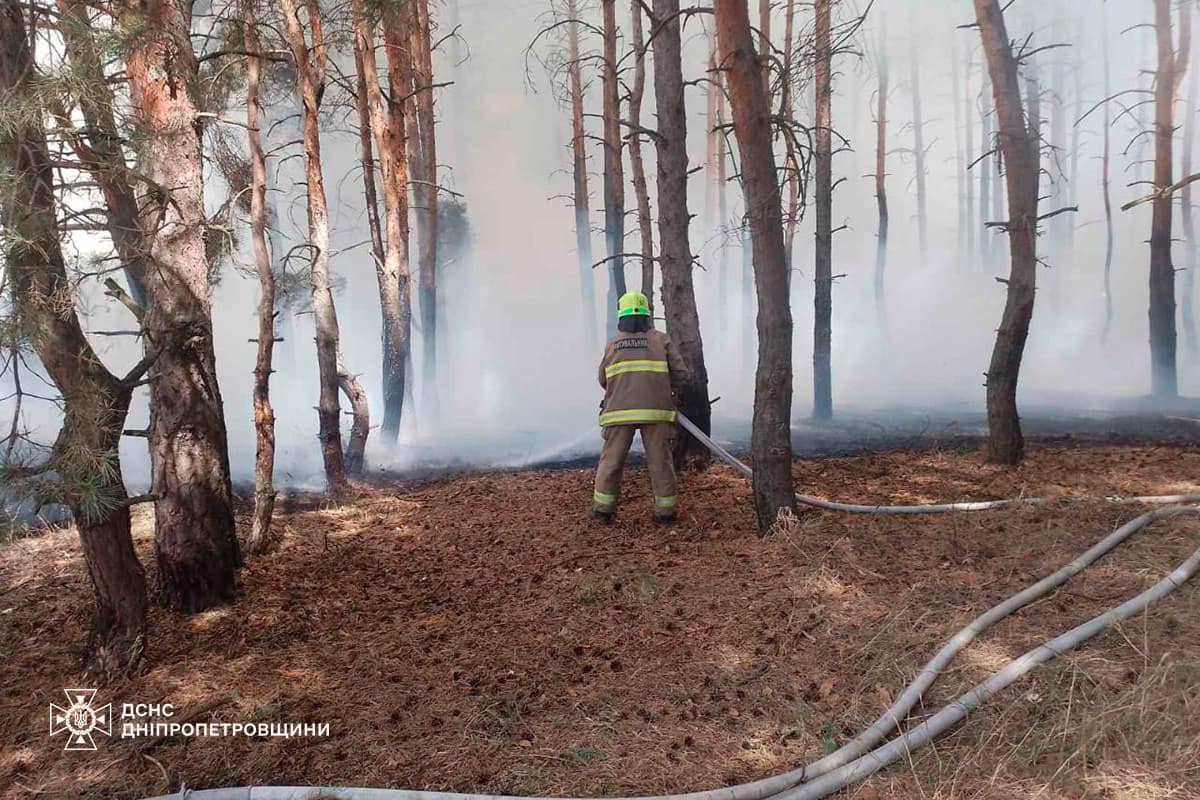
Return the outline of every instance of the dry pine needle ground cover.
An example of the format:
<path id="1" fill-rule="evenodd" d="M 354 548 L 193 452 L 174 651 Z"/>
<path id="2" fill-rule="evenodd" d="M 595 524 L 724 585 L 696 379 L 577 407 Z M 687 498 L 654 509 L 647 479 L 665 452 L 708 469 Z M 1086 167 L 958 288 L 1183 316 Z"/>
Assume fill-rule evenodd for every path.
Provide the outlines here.
<path id="1" fill-rule="evenodd" d="M 78 681 L 77 646 L 85 637 L 90 590 L 73 531 L 57 531 L 0 547 L 0 798 L 133 798 L 188 787 L 246 784 L 341 784 L 548 795 L 645 794 L 708 788 L 783 771 L 834 747 L 874 718 L 947 636 L 983 609 L 1051 571 L 1140 510 L 1091 502 L 926 518 L 809 514 L 774 540 L 753 534 L 749 487 L 730 470 L 716 467 L 682 479 L 683 519 L 671 529 L 651 526 L 644 470 L 629 474 L 622 517 L 614 527 L 597 527 L 582 516 L 590 495 L 590 472 L 580 470 L 463 476 L 425 484 L 365 489 L 340 508 L 298 497 L 279 509 L 280 548 L 246 565 L 238 604 L 186 619 L 153 610 L 147 670 L 132 682 L 101 691 L 102 702 L 171 702 L 183 711 L 226 696 L 203 721 L 329 722 L 328 739 L 198 739 L 139 744 L 102 738 L 96 753 L 66 753 L 46 732 L 47 706 Z M 1041 669 L 928 750 L 852 789 L 857 798 L 1200 798 L 1200 585 L 1192 583 L 1136 620 Z M 1044 495 L 1158 494 L 1200 490 L 1200 453 L 1171 447 L 1037 451 L 1017 472 L 983 467 L 978 453 L 891 454 L 796 463 L 797 487 L 833 499 L 906 502 Z M 1197 546 L 1200 520 L 1178 519 L 1157 523 L 1059 591 L 997 626 L 959 657 L 926 701 L 935 707 L 980 679 L 1007 659 L 1149 586 Z M 143 507 L 134 526 L 139 553 L 152 572 L 152 522 Z"/>

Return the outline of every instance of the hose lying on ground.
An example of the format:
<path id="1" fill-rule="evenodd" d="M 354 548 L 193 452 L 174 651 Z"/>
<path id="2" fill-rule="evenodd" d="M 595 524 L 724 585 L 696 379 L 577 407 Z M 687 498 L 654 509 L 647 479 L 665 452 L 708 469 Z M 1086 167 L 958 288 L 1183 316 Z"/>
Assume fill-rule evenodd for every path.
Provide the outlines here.
<path id="1" fill-rule="evenodd" d="M 1173 571 L 1149 589 L 1122 604 L 1027 652 L 941 709 L 934 715 L 890 742 L 851 762 L 776 796 L 771 800 L 817 800 L 867 777 L 928 743 L 960 722 L 992 696 L 1009 686 L 1037 666 L 1051 660 L 1106 630 L 1113 625 L 1145 610 L 1149 605 L 1174 591 L 1200 570 L 1200 548 Z"/>
<path id="2" fill-rule="evenodd" d="M 931 504 L 897 505 L 878 505 L 839 503 L 797 493 L 796 500 L 801 504 L 823 509 L 852 513 L 916 514 L 990 510 L 1046 502 L 1046 498 L 1020 498 L 997 500 Z M 753 473 L 750 467 L 739 460 L 697 427 L 692 421 L 682 414 L 678 414 L 678 423 L 710 450 L 749 480 L 753 481 Z M 1105 497 L 1106 501 L 1121 504 L 1170 504 L 1200 502 L 1200 493 L 1174 495 L 1127 497 Z"/>
<path id="3" fill-rule="evenodd" d="M 1181 514 L 1198 513 L 1200 508 L 1173 508 L 1148 512 L 1123 525 L 1063 567 L 980 615 L 951 638 L 903 691 L 892 706 L 856 738 L 830 754 L 804 767 L 749 783 L 698 792 L 623 799 L 628 800 L 802 800 L 823 797 L 869 775 L 928 742 L 962 720 L 972 710 L 1036 666 L 1108 628 L 1114 622 L 1136 613 L 1182 584 L 1200 568 L 1200 550 L 1163 581 L 1125 604 L 1024 655 L 928 720 L 889 743 L 874 750 L 907 717 L 924 693 L 954 656 L 990 626 L 1055 589 L 1151 522 Z M 242 787 L 193 791 L 154 798 L 158 800 L 276 800 L 512 800 L 552 800 L 556 799 L 422 791 L 354 788 Z M 798 500 L 818 507 L 861 513 L 928 513 L 932 511 L 983 510 L 1039 501 L 1035 498 L 921 506 L 873 506 L 834 503 L 797 495 Z M 681 424 L 747 478 L 752 480 L 752 471 L 680 415 Z M 1108 498 L 1117 502 L 1166 503 L 1200 499 L 1200 494 L 1135 498 Z"/>

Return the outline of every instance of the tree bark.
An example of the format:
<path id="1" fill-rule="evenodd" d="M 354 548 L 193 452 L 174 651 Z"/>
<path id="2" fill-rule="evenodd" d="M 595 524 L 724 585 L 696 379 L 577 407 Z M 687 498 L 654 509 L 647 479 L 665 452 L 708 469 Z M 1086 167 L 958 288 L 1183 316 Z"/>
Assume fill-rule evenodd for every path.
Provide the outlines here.
<path id="1" fill-rule="evenodd" d="M 6 266 L 13 285 L 13 300 L 20 328 L 63 397 L 64 422 L 47 465 L 56 472 L 77 526 L 96 604 L 84 654 L 84 666 L 88 674 L 105 683 L 132 675 L 140 665 L 145 648 L 147 595 L 144 572 L 132 544 L 127 496 L 121 477 L 118 448 L 132 389 L 105 369 L 83 333 L 75 309 L 74 291 L 66 274 L 54 199 L 53 174 L 44 128 L 38 115 L 23 115 L 0 128 L 0 163 L 7 175 L 0 202 L 0 219 L 7 234 Z M 31 83 L 38 76 L 23 7 L 14 0 L 0 1 L 0 101 L 10 108 L 29 103 L 34 95 Z"/>
<path id="2" fill-rule="evenodd" d="M 150 441 L 156 518 L 157 601 L 185 613 L 194 613 L 233 599 L 241 555 L 235 533 L 226 430 L 215 364 L 207 261 L 205 256 L 202 158 L 196 106 L 192 94 L 198 84 L 197 63 L 190 43 L 190 5 L 171 0 L 127 0 L 118 12 L 117 26 L 130 36 L 131 47 L 125 59 L 134 125 L 141 135 L 137 166 L 147 188 L 140 212 L 151 264 L 142 279 L 147 299 L 144 325 L 148 350 L 157 354 L 151 373 Z"/>
<path id="3" fill-rule="evenodd" d="M 375 263 L 381 314 L 383 413 L 381 435 L 385 444 L 394 445 L 398 436 L 405 395 L 411 319 L 409 271 L 408 172 L 405 119 L 407 104 L 400 102 L 407 79 L 403 52 L 396 52 L 404 40 L 402 15 L 385 10 L 384 19 L 385 41 L 389 67 L 389 83 L 395 82 L 392 101 L 385 105 L 375 57 L 374 22 L 364 0 L 355 0 L 352 6 L 356 63 L 361 65 L 371 133 L 375 144 L 383 192 L 383 258 Z"/>
<path id="4" fill-rule="evenodd" d="M 66 22 L 58 26 L 74 76 L 83 83 L 84 88 L 75 95 L 86 126 L 72 144 L 82 165 L 93 176 L 105 199 L 107 231 L 121 260 L 131 296 L 138 305 L 145 308 L 147 301 L 141 280 L 147 268 L 148 254 L 138 214 L 138 208 L 130 171 L 127 164 L 121 135 L 116 122 L 113 90 L 104 72 L 102 59 L 88 14 L 88 7 L 80 0 L 56 0 L 56 7 Z"/>
<path id="5" fill-rule="evenodd" d="M 1004 17 L 997 0 L 973 0 L 991 82 L 1000 148 L 1005 162 L 1008 193 L 1008 230 L 1011 263 L 1006 302 L 987 374 L 987 412 L 989 427 L 988 461 L 1016 466 L 1023 459 L 1024 443 L 1017 409 L 1016 394 L 1020 367 L 1034 306 L 1036 278 L 1036 250 L 1040 119 L 1036 81 L 1030 80 L 1028 120 L 1022 104 L 1017 62 L 1013 55 Z"/>
<path id="6" fill-rule="evenodd" d="M 375 171 L 375 159 L 373 139 L 373 127 L 371 118 L 369 94 L 371 90 L 368 86 L 366 78 L 367 67 L 364 61 L 367 57 L 374 58 L 373 48 L 364 53 L 357 36 L 354 39 L 354 55 L 356 75 L 356 110 L 359 126 L 360 161 L 363 177 L 365 209 L 371 241 L 371 250 L 374 262 L 378 267 L 385 259 L 382 225 L 379 213 L 379 202 Z"/>
<path id="7" fill-rule="evenodd" d="M 1152 393 L 1157 399 L 1177 398 L 1175 273 L 1171 251 L 1173 196 L 1164 192 L 1152 202 L 1149 287 L 1150 293 L 1149 321 L 1152 380 Z M 1154 186 L 1161 191 L 1173 183 L 1174 104 L 1180 82 L 1186 70 L 1190 46 L 1191 17 L 1186 11 L 1181 11 L 1179 48 L 1175 48 L 1172 31 L 1170 0 L 1155 0 L 1155 28 L 1157 48 L 1157 70 L 1154 89 L 1155 111 L 1154 137 L 1155 147 Z"/>
<path id="8" fill-rule="evenodd" d="M 437 405 L 437 293 L 438 185 L 435 125 L 436 121 L 431 48 L 431 21 L 428 0 L 412 0 L 408 3 L 410 14 L 414 91 L 412 112 L 418 130 L 419 172 L 414 187 L 418 239 L 419 299 L 423 354 L 421 371 L 425 402 L 432 407 Z"/>
<path id="9" fill-rule="evenodd" d="M 658 219 L 661 260 L 662 292 L 667 331 L 690 369 L 690 374 L 676 385 L 678 409 L 705 432 L 711 432 L 711 406 L 708 394 L 708 379 L 693 283 L 693 261 L 688 234 L 690 218 L 687 203 L 688 160 L 686 146 L 686 110 L 682 69 L 679 0 L 654 0 L 653 34 L 655 72 L 654 87 L 658 114 L 657 159 Z M 674 456 L 680 467 L 701 467 L 709 463 L 708 449 L 688 433 L 682 432 L 677 439 Z"/>
<path id="10" fill-rule="evenodd" d="M 788 188 L 788 201 L 785 222 L 785 242 L 789 289 L 794 265 L 794 240 L 801 213 L 801 169 L 799 161 L 799 155 L 790 141 L 787 150 L 787 170 L 786 181 Z M 794 62 L 794 40 L 795 0 L 787 0 L 785 11 L 785 26 L 784 61 L 781 91 L 781 116 L 785 124 L 790 124 L 794 119 L 794 93 L 792 89 Z"/>
<path id="11" fill-rule="evenodd" d="M 572 121 L 573 200 L 575 216 L 576 250 L 578 259 L 581 299 L 586 336 L 585 342 L 594 348 L 598 347 L 597 334 L 599 330 L 596 317 L 595 283 L 592 267 L 594 263 L 591 236 L 586 144 L 584 121 L 583 94 L 580 58 L 576 0 L 568 0 L 568 20 L 569 87 Z"/>
<path id="12" fill-rule="evenodd" d="M 889 90 L 889 78 L 886 48 L 886 27 L 882 27 L 879 38 L 878 79 L 876 106 L 876 152 L 874 176 L 878 215 L 877 240 L 874 289 L 877 314 L 882 323 L 886 318 L 885 273 L 886 269 L 889 214 L 886 191 L 887 115 L 887 98 Z"/>
<path id="13" fill-rule="evenodd" d="M 645 87 L 645 49 L 641 5 L 640 0 L 631 0 L 631 31 L 634 56 L 634 78 L 629 97 L 629 118 L 631 130 L 629 137 L 630 162 L 636 202 L 640 241 L 641 289 L 653 306 L 654 265 L 654 249 L 651 208 L 642 151 L 641 110 Z"/>
<path id="14" fill-rule="evenodd" d="M 831 117 L 832 79 L 831 0 L 816 0 L 814 83 L 815 95 L 814 155 L 816 220 L 815 247 L 814 342 L 813 366 L 814 374 L 814 417 L 818 420 L 830 420 L 833 414 L 831 367 L 832 267 L 832 125 Z"/>
<path id="15" fill-rule="evenodd" d="M 627 291 L 624 269 L 624 184 L 620 124 L 616 37 L 615 0 L 602 0 L 603 16 L 603 76 L 604 174 L 606 255 L 609 261 L 610 277 L 606 318 L 610 336 L 616 329 L 615 310 L 619 296 Z"/>
<path id="16" fill-rule="evenodd" d="M 275 452 L 275 418 L 270 399 L 270 377 L 272 373 L 275 336 L 275 281 L 266 235 L 267 222 L 266 199 L 267 169 L 262 137 L 264 115 L 260 97 L 261 58 L 249 57 L 247 61 L 247 125 L 251 167 L 250 212 L 252 245 L 260 289 L 258 308 L 258 334 L 253 391 L 253 403 L 256 440 L 254 507 L 251 530 L 245 548 L 252 554 L 262 554 L 272 544 L 271 525 L 276 495 L 273 483 Z M 256 0 L 243 0 L 243 35 L 247 51 L 258 53 L 262 49 L 257 30 Z"/>
<path id="17" fill-rule="evenodd" d="M 370 421 L 367 395 L 355 375 L 346 369 L 339 354 L 337 365 L 338 387 L 346 396 L 351 405 L 352 425 L 345 452 L 345 465 L 348 474 L 357 476 L 362 474 L 365 466 L 365 448 L 370 429 Z"/>
<path id="18" fill-rule="evenodd" d="M 771 110 L 762 89 L 761 66 L 753 47 L 746 0 L 726 0 L 715 5 L 720 61 L 728 82 L 734 129 L 741 156 L 741 166 L 753 241 L 757 307 L 758 354 L 751 447 L 754 464 L 754 491 L 759 533 L 767 533 L 784 511 L 795 513 L 795 497 L 792 484 L 790 431 L 792 380 L 792 318 L 788 299 L 781 202 L 772 147 Z"/>
<path id="19" fill-rule="evenodd" d="M 292 56 L 296 91 L 302 104 L 302 133 L 307 191 L 308 246 L 311 266 L 311 290 L 316 333 L 319 397 L 318 403 L 319 437 L 328 489 L 336 493 L 348 488 L 340 431 L 340 410 L 338 376 L 339 330 L 330 271 L 330 234 L 327 201 L 323 182 L 319 116 L 325 81 L 325 45 L 319 12 L 310 4 L 307 21 L 312 33 L 312 46 L 308 44 L 296 0 L 280 0 L 285 40 Z"/>

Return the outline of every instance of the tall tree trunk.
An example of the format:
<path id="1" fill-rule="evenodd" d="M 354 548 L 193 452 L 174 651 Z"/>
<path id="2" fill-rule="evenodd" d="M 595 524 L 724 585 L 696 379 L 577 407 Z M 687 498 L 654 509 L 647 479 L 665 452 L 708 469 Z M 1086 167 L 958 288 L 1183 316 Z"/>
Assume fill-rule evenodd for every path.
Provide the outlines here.
<path id="1" fill-rule="evenodd" d="M 734 128 L 741 156 L 741 167 L 753 238 L 755 278 L 758 303 L 758 354 L 751 447 L 754 464 L 754 492 L 759 531 L 766 534 L 784 511 L 795 512 L 795 496 L 792 483 L 790 430 L 792 383 L 792 321 L 788 295 L 780 193 L 776 179 L 769 100 L 762 91 L 761 66 L 753 47 L 746 0 L 726 0 L 715 5 L 720 59 L 729 86 Z"/>
<path id="2" fill-rule="evenodd" d="M 975 256 L 978 251 L 977 241 L 988 234 L 984 231 L 976 231 L 978 221 L 975 212 L 976 192 L 976 180 L 975 169 L 968 167 L 965 174 L 966 182 L 965 202 L 966 208 L 966 242 L 964 267 L 971 268 L 974 264 Z M 973 145 L 974 116 L 975 98 L 971 91 L 971 73 L 972 59 L 968 57 L 966 67 L 965 95 L 964 99 L 965 160 L 968 166 L 974 163 L 976 156 Z M 984 111 L 980 109 L 981 116 Z"/>
<path id="3" fill-rule="evenodd" d="M 602 71 L 604 150 L 605 237 L 610 276 L 606 317 L 609 334 L 616 330 L 615 310 L 618 298 L 627 291 L 624 269 L 624 184 L 620 124 L 615 11 L 615 0 L 602 0 L 603 18 L 603 67 Z"/>
<path id="4" fill-rule="evenodd" d="M 794 239 L 800 216 L 801 186 L 801 171 L 798 154 L 789 138 L 786 181 L 788 188 L 788 201 L 785 222 L 785 243 L 789 290 L 794 266 Z M 785 124 L 790 124 L 794 118 L 794 94 L 792 84 L 794 77 L 794 40 L 795 0 L 787 0 L 785 10 L 785 34 L 783 75 L 781 79 L 781 116 Z"/>
<path id="5" fill-rule="evenodd" d="M 920 58 L 916 41 L 917 35 L 914 11 L 914 23 L 910 38 L 910 70 L 915 178 L 917 194 L 917 212 L 919 247 L 922 260 L 926 259 L 928 250 L 927 227 L 927 208 L 925 151 L 920 84 Z"/>
<path id="6" fill-rule="evenodd" d="M 1106 243 L 1103 273 L 1103 293 L 1105 313 L 1101 341 L 1106 343 L 1111 329 L 1114 315 L 1111 288 L 1111 276 L 1114 246 L 1114 229 L 1110 181 L 1111 143 L 1111 112 L 1108 103 L 1104 103 L 1102 164 L 1102 188 L 1106 230 Z M 1104 17 L 1104 39 L 1105 45 L 1103 49 L 1104 98 L 1111 95 L 1107 18 L 1107 5 L 1102 5 Z"/>
<path id="7" fill-rule="evenodd" d="M 1067 108 L 1065 102 L 1065 60 L 1061 57 L 1054 57 L 1050 67 L 1049 117 L 1050 137 L 1050 177 L 1048 191 L 1049 208 L 1053 210 L 1063 206 L 1066 195 L 1063 184 L 1062 164 L 1066 151 Z M 1047 257 L 1056 261 L 1066 252 L 1066 227 L 1070 225 L 1069 215 L 1059 215 L 1046 221 L 1047 246 Z M 1050 27 L 1052 42 L 1061 42 L 1065 40 L 1061 16 L 1056 16 Z M 1056 264 L 1056 282 L 1062 282 L 1068 264 Z"/>
<path id="8" fill-rule="evenodd" d="M 761 70 L 764 95 L 768 98 L 768 107 L 772 96 L 770 78 L 771 50 L 770 36 L 771 32 L 771 0 L 759 0 L 759 45 L 759 55 L 762 66 Z"/>
<path id="9" fill-rule="evenodd" d="M 876 146 L 874 179 L 878 213 L 877 241 L 874 285 L 877 314 L 881 322 L 886 320 L 885 274 L 886 269 L 889 216 L 885 182 L 886 173 L 887 131 L 887 98 L 889 90 L 889 78 L 886 45 L 886 27 L 882 22 L 878 45 L 879 51 L 877 68 L 878 78 L 876 105 Z"/>
<path id="10" fill-rule="evenodd" d="M 658 221 L 661 256 L 662 292 L 667 331 L 690 369 L 688 377 L 677 386 L 677 404 L 680 411 L 707 433 L 711 430 L 711 407 L 708 395 L 708 381 L 693 283 L 693 260 L 689 240 L 689 216 L 687 202 L 688 160 L 686 146 L 686 112 L 682 69 L 679 0 L 655 0 L 653 5 L 654 89 L 658 116 L 657 157 Z M 689 434 L 681 433 L 676 442 L 675 461 L 681 467 L 706 465 L 709 458 L 708 449 Z"/>
<path id="11" fill-rule="evenodd" d="M 1036 278 L 1036 252 L 1040 119 L 1036 81 L 1030 83 L 1028 121 L 1022 104 L 1017 62 L 1013 55 L 1004 17 L 997 0 L 973 0 L 992 88 L 999 144 L 1005 162 L 1008 193 L 1008 233 L 1010 245 L 1011 270 L 1007 286 L 1007 299 L 988 370 L 986 387 L 989 430 L 988 461 L 1015 466 L 1023 459 L 1024 444 L 1016 403 L 1016 394 L 1020 367 L 1034 306 Z"/>
<path id="12" fill-rule="evenodd" d="M 56 0 L 56 7 L 66 22 L 58 26 L 70 62 L 72 74 L 84 87 L 75 95 L 86 126 L 72 144 L 83 167 L 92 174 L 105 199 L 107 230 L 122 264 L 131 295 L 137 305 L 146 308 L 147 301 L 141 280 L 147 268 L 148 250 L 138 216 L 138 206 L 115 114 L 113 89 L 104 72 L 101 54 L 88 13 L 88 6 L 81 0 Z"/>
<path id="13" fill-rule="evenodd" d="M 384 206 L 382 258 L 376 258 L 375 265 L 381 314 L 382 364 L 384 414 L 381 435 L 385 444 L 394 445 L 398 436 L 405 395 L 410 330 L 408 222 L 408 178 L 404 104 L 400 102 L 385 104 L 375 57 L 374 21 L 364 0 L 357 0 L 352 4 L 356 65 L 362 71 L 361 82 L 379 166 Z M 402 60 L 404 53 L 393 53 L 403 40 L 402 32 L 395 29 L 399 24 L 398 15 L 384 14 L 385 37 L 389 62 Z M 396 98 L 403 95 L 398 82 Z M 402 75 L 388 80 L 405 80 Z"/>
<path id="14" fill-rule="evenodd" d="M 961 268 L 966 249 L 966 235 L 968 210 L 965 201 L 966 186 L 968 178 L 966 169 L 969 146 L 964 146 L 963 112 L 960 102 L 962 95 L 959 76 L 960 64 L 958 53 L 957 37 L 952 38 L 951 63 L 952 100 L 956 155 L 956 202 L 958 217 L 957 232 L 957 263 Z M 968 129 L 965 137 L 969 142 L 970 134 Z"/>
<path id="15" fill-rule="evenodd" d="M 144 572 L 133 548 L 126 491 L 121 478 L 118 447 L 132 391 L 130 382 L 120 381 L 105 369 L 82 331 L 74 306 L 74 290 L 66 273 L 55 206 L 53 172 L 44 129 L 38 114 L 14 116 L 0 130 L 0 163 L 7 177 L 0 195 L 0 219 L 7 235 L 6 261 L 18 323 L 63 398 L 64 421 L 46 466 L 56 472 L 77 526 L 96 604 L 84 656 L 85 671 L 104 683 L 123 678 L 137 671 L 145 649 L 147 596 Z M 8 108 L 26 107 L 33 100 L 36 58 L 31 51 L 25 7 L 14 0 L 0 1 L 0 101 Z"/>
<path id="16" fill-rule="evenodd" d="M 978 166 L 980 171 L 979 207 L 978 206 L 979 221 L 978 228 L 980 232 L 979 243 L 979 254 L 981 267 L 986 270 L 990 267 L 991 243 L 992 236 L 987 227 L 989 220 L 989 201 L 991 197 L 991 172 L 993 161 L 991 157 L 981 156 L 993 149 L 991 124 L 992 116 L 986 112 L 985 105 L 981 101 L 980 128 L 980 146 L 981 160 Z"/>
<path id="17" fill-rule="evenodd" d="M 706 31 L 708 54 L 705 89 L 706 105 L 706 136 L 705 189 L 704 238 L 708 239 L 723 224 L 723 220 L 718 221 L 716 209 L 717 187 L 717 155 L 718 143 L 725 133 L 718 128 L 718 108 L 722 93 L 720 74 L 717 68 L 717 50 L 715 28 Z"/>
<path id="18" fill-rule="evenodd" d="M 1196 274 L 1200 264 L 1197 252 L 1191 184 L 1187 184 L 1181 190 L 1181 219 L 1184 235 L 1186 257 L 1181 302 L 1181 317 L 1186 351 L 1191 355 L 1195 355 L 1199 346 L 1195 316 L 1196 288 Z M 1183 134 L 1181 174 L 1185 176 L 1192 174 L 1192 155 L 1196 129 L 1198 75 L 1200 70 L 1194 67 L 1189 72 L 1186 104 L 1184 113 L 1186 121 L 1182 128 Z M 1181 5 L 1180 15 L 1191 15 L 1191 5 Z"/>
<path id="19" fill-rule="evenodd" d="M 275 280 L 266 235 L 267 220 L 266 201 L 267 167 L 262 141 L 264 115 L 260 99 L 261 58 L 250 56 L 247 61 L 247 126 L 251 166 L 250 211 L 252 245 L 260 289 L 258 308 L 258 339 L 254 375 L 253 402 L 256 443 L 254 507 L 251 531 L 246 543 L 247 550 L 254 555 L 264 552 L 272 544 L 271 525 L 276 495 L 273 483 L 275 452 L 275 418 L 269 394 L 275 339 Z M 257 29 L 256 0 L 244 0 L 242 9 L 245 48 L 253 54 L 262 51 Z"/>
<path id="20" fill-rule="evenodd" d="M 326 54 L 320 13 L 312 2 L 307 6 L 312 42 L 310 50 L 295 0 L 281 0 L 285 39 L 293 59 L 296 90 L 302 104 L 302 135 L 307 193 L 308 244 L 311 268 L 311 290 L 315 324 L 319 385 L 318 417 L 320 430 L 319 435 L 326 478 L 330 491 L 338 492 L 347 488 L 346 469 L 340 431 L 339 374 L 338 364 L 340 339 L 330 268 L 330 232 L 327 200 L 323 180 L 319 117 L 325 82 Z"/>
<path id="21" fill-rule="evenodd" d="M 418 129 L 419 172 L 414 187 L 419 246 L 418 265 L 420 273 L 419 296 L 423 354 L 422 365 L 423 395 L 427 405 L 437 406 L 437 253 L 439 192 L 438 188 L 434 90 L 431 49 L 431 21 L 428 0 L 412 0 L 407 4 L 410 8 L 414 91 L 413 115 Z"/>
<path id="22" fill-rule="evenodd" d="M 1081 126 L 1072 123 L 1070 151 L 1068 167 L 1068 206 L 1078 207 L 1079 161 L 1081 142 Z M 1082 59 L 1077 55 L 1072 67 L 1073 75 L 1073 94 L 1074 106 L 1072 117 L 1076 120 L 1080 119 L 1084 112 L 1083 103 Z M 1076 226 L 1074 218 L 1064 221 L 1067 240 L 1066 244 L 1068 252 L 1074 253 Z"/>
<path id="23" fill-rule="evenodd" d="M 373 140 L 373 128 L 370 110 L 369 89 L 366 79 L 367 65 L 363 62 L 366 57 L 374 57 L 373 49 L 369 54 L 363 51 L 356 36 L 354 51 L 356 78 L 356 110 L 359 126 L 360 162 L 362 171 L 365 207 L 371 243 L 372 258 L 377 266 L 385 259 L 382 227 L 379 211 L 379 202 L 375 171 L 375 160 Z"/>
<path id="24" fill-rule="evenodd" d="M 831 0 L 816 0 L 814 84 L 815 94 L 815 144 L 814 151 L 816 222 L 815 247 L 814 350 L 813 359 L 814 381 L 814 417 L 819 420 L 830 420 L 833 414 L 831 364 L 832 270 L 832 132 L 831 125 L 832 75 Z M 924 236 L 922 232 L 922 253 L 924 249 Z"/>
<path id="25" fill-rule="evenodd" d="M 1150 293 L 1149 322 L 1153 396 L 1159 398 L 1177 397 L 1175 275 L 1171 251 L 1173 196 L 1163 191 L 1152 204 L 1149 289 Z M 1157 47 L 1157 70 L 1154 89 L 1155 109 L 1154 143 L 1155 147 L 1154 187 L 1164 190 L 1173 183 L 1174 104 L 1180 81 L 1186 71 L 1190 47 L 1191 16 L 1181 2 L 1179 48 L 1175 48 L 1172 32 L 1170 0 L 1155 0 L 1155 28 Z"/>
<path id="26" fill-rule="evenodd" d="M 728 171 L 730 156 L 726 129 L 726 83 L 723 72 L 717 70 L 716 76 L 718 96 L 717 101 L 717 165 L 716 169 L 717 191 L 717 210 L 719 225 L 714 231 L 718 238 L 718 292 L 719 326 L 723 339 L 727 337 L 730 324 L 730 311 L 727 299 L 731 293 L 729 270 L 728 224 L 729 220 L 728 191 L 729 176 Z"/>
<path id="27" fill-rule="evenodd" d="M 134 126 L 140 133 L 138 166 L 148 188 L 140 211 L 151 263 L 142 280 L 147 299 L 144 325 L 147 348 L 157 355 L 151 372 L 150 437 L 153 488 L 158 497 L 155 507 L 159 602 L 189 614 L 232 600 L 241 556 L 235 532 L 226 430 L 215 364 L 207 262 L 204 245 L 205 220 L 200 138 L 192 93 L 198 84 L 197 63 L 190 43 L 190 5 L 171 0 L 127 0 L 119 9 L 117 23 L 132 44 L 125 61 Z"/>
<path id="28" fill-rule="evenodd" d="M 581 72 L 576 0 L 568 0 L 568 20 L 569 87 L 572 121 L 572 153 L 576 246 L 578 259 L 581 299 L 587 343 L 594 347 L 598 346 L 597 337 L 598 329 L 596 316 L 595 285 L 592 267 L 594 263 L 591 237 L 586 145 L 586 137 L 584 125 L 583 92 Z"/>
<path id="29" fill-rule="evenodd" d="M 642 152 L 641 125 L 641 110 L 645 86 L 645 48 L 640 0 L 631 0 L 631 30 L 634 55 L 634 79 L 629 98 L 631 131 L 629 139 L 630 161 L 637 208 L 640 240 L 641 289 L 653 306 L 654 256 L 651 209 Z"/>

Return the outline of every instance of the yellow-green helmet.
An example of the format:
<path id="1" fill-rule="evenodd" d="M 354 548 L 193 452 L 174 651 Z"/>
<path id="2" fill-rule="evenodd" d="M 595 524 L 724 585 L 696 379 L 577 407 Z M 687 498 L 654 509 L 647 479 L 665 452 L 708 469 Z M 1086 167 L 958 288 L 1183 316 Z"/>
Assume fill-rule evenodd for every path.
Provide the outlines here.
<path id="1" fill-rule="evenodd" d="M 648 299 L 643 293 L 636 291 L 629 291 L 621 296 L 618 303 L 618 318 L 630 316 L 650 316 L 650 309 Z"/>

